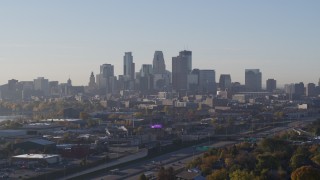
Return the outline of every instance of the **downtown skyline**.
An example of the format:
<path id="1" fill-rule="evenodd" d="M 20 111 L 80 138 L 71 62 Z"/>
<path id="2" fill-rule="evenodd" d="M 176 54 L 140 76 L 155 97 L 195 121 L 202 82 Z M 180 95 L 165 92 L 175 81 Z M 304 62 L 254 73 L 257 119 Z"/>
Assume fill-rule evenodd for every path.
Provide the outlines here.
<path id="1" fill-rule="evenodd" d="M 168 1 L 157 2 L 153 1 L 124 1 L 120 2 L 100 1 L 93 3 L 82 1 L 54 2 L 48 1 L 32 1 L 0 2 L 0 20 L 1 24 L 0 35 L 0 84 L 5 84 L 10 79 L 16 79 L 20 81 L 31 80 L 41 76 L 53 80 L 65 83 L 70 76 L 74 85 L 87 85 L 91 71 L 99 74 L 99 65 L 107 63 L 114 65 L 116 75 L 123 75 L 123 52 L 132 52 L 136 73 L 140 70 L 142 64 L 152 64 L 154 51 L 158 50 L 163 52 L 165 62 L 167 70 L 172 71 L 172 58 L 180 51 L 185 49 L 193 52 L 193 68 L 212 69 L 216 70 L 216 82 L 221 74 L 231 74 L 232 81 L 245 82 L 244 69 L 261 69 L 263 86 L 268 78 L 275 78 L 279 86 L 289 83 L 302 82 L 306 84 L 310 82 L 317 83 L 319 79 L 320 55 L 319 37 L 320 25 L 318 21 L 320 14 L 318 10 L 320 3 L 316 1 L 301 2 L 297 1 L 279 1 L 257 2 L 253 1 L 231 2 L 204 1 L 200 3 L 179 0 L 174 2 Z"/>

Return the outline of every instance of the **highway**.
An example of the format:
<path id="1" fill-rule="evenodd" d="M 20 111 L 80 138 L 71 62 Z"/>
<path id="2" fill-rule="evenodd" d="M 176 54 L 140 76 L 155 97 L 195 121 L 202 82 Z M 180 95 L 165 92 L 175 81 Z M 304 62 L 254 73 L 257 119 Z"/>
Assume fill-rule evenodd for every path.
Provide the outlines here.
<path id="1" fill-rule="evenodd" d="M 197 156 L 201 155 L 203 152 L 195 150 L 197 148 L 193 146 L 169 153 L 150 159 L 141 161 L 115 169 L 111 170 L 106 170 L 105 174 L 100 172 L 97 174 L 87 178 L 98 180 L 109 179 L 107 180 L 130 179 L 137 179 L 142 173 L 147 172 L 157 172 L 157 168 L 162 166 L 167 167 L 171 166 L 175 169 L 183 168 L 186 162 L 188 162 Z M 256 138 L 260 138 L 269 137 L 277 133 L 298 127 L 303 126 L 315 120 L 316 116 L 311 118 L 306 118 L 298 120 L 293 120 L 289 123 L 283 126 L 277 127 L 263 131 L 256 134 L 250 135 L 251 137 Z M 209 145 L 208 143 L 196 146 L 211 146 L 217 148 L 222 147 L 228 145 L 235 144 L 237 140 L 239 140 L 243 137 L 239 134 L 234 134 L 229 137 L 234 137 L 234 141 L 229 141 L 217 140 L 213 143 Z M 70 176 L 63 179 L 69 179 L 77 176 Z M 81 172 L 81 174 L 86 174 L 85 172 Z M 110 167 L 110 165 L 107 166 Z"/>
<path id="2" fill-rule="evenodd" d="M 175 168 L 179 168 L 184 167 L 185 163 L 200 155 L 205 152 L 201 151 L 197 151 L 195 146 L 190 147 L 166 154 L 150 159 L 129 165 L 128 166 L 113 170 L 94 177 L 92 179 L 99 180 L 110 180 L 129 179 L 136 180 L 143 173 L 149 171 L 156 171 L 161 166 L 167 167 L 171 166 Z M 222 142 L 217 142 L 210 144 L 206 143 L 198 146 L 205 146 L 203 145 L 210 146 L 216 148 L 223 147 L 227 145 L 235 144 L 235 141 L 220 141 Z"/>

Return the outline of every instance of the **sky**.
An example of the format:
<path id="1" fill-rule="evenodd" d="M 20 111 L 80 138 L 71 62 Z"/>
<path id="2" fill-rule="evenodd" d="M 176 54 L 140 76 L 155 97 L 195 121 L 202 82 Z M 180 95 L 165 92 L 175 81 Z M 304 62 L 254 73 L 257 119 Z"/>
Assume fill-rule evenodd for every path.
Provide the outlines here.
<path id="1" fill-rule="evenodd" d="M 320 75 L 320 0 L 303 1 L 299 0 L 270 0 L 266 1 L 246 0 L 237 1 L 207 0 L 91 0 L 0 0 L 0 84 L 5 84 L 10 79 L 16 79 L 20 81 L 32 80 L 38 77 L 43 77 L 63 83 L 70 77 L 74 85 L 88 85 L 90 72 L 99 73 L 99 66 L 106 63 L 114 65 L 116 75 L 123 75 L 123 60 L 124 52 L 132 52 L 137 72 L 143 64 L 152 64 L 154 51 L 159 50 L 163 51 L 167 70 L 171 71 L 172 57 L 177 56 L 181 50 L 189 50 L 193 52 L 193 68 L 206 69 L 215 69 L 217 82 L 221 74 L 231 74 L 232 81 L 244 82 L 245 69 L 261 69 L 264 84 L 266 79 L 272 78 L 276 79 L 278 84 L 302 82 L 307 83 L 311 82 L 318 83 Z"/>

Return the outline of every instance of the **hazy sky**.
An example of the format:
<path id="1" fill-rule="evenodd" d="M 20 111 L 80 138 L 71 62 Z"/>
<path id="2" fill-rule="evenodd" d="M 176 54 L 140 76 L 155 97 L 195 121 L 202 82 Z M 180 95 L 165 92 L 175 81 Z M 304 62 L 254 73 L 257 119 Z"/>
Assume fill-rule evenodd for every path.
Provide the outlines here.
<path id="1" fill-rule="evenodd" d="M 155 50 L 160 50 L 164 53 L 167 69 L 171 71 L 171 58 L 178 55 L 179 51 L 185 49 L 193 51 L 193 68 L 208 69 L 216 69 L 216 80 L 218 81 L 220 74 L 231 74 L 232 81 L 244 82 L 244 72 L 246 68 L 259 68 L 262 73 L 264 85 L 267 78 L 275 78 L 279 84 L 295 82 L 317 82 L 320 77 L 320 0 L 284 0 L 252 1 L 240 0 L 221 1 L 209 0 L 141 0 L 67 0 L 1 0 L 0 5 L 0 84 L 6 84 L 8 79 L 31 80 L 42 75 L 50 80 L 58 80 L 65 83 L 70 76 L 74 85 L 84 85 L 88 83 L 91 71 L 99 74 L 99 66 L 105 63 L 114 64 L 116 75 L 123 74 L 123 56 L 125 51 L 131 51 L 136 65 L 136 71 L 140 70 L 142 64 L 151 64 Z"/>

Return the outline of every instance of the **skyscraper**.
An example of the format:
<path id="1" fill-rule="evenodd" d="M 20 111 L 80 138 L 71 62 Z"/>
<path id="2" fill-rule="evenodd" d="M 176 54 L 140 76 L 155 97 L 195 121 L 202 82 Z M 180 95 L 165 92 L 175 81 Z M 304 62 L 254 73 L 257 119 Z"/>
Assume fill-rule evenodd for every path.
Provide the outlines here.
<path id="1" fill-rule="evenodd" d="M 245 72 L 245 83 L 246 91 L 261 91 L 262 85 L 262 75 L 259 69 L 246 69 Z"/>
<path id="2" fill-rule="evenodd" d="M 96 86 L 95 77 L 92 71 L 91 73 L 88 86 L 92 88 L 94 88 Z"/>
<path id="3" fill-rule="evenodd" d="M 136 78 L 139 83 L 139 89 L 141 92 L 146 93 L 153 89 L 153 69 L 151 64 L 143 64 L 140 71 L 139 76 L 136 77 Z"/>
<path id="4" fill-rule="evenodd" d="M 147 76 L 153 74 L 153 69 L 151 64 L 143 64 L 140 71 L 140 76 L 142 77 Z"/>
<path id="5" fill-rule="evenodd" d="M 132 52 L 125 52 L 125 54 L 123 60 L 124 68 L 123 75 L 130 80 L 134 80 L 135 76 L 135 63 L 133 63 L 133 59 Z"/>
<path id="6" fill-rule="evenodd" d="M 316 96 L 316 87 L 314 83 L 308 83 L 307 85 L 306 92 L 306 96 L 307 96 L 311 97 Z"/>
<path id="7" fill-rule="evenodd" d="M 231 90 L 232 83 L 230 74 L 221 74 L 219 80 L 219 84 L 220 90 L 227 90 L 225 89 Z"/>
<path id="8" fill-rule="evenodd" d="M 189 51 L 183 50 L 185 51 L 180 51 L 179 56 L 185 59 L 185 61 L 187 61 L 188 72 L 190 73 L 192 70 L 192 53 L 193 52 Z"/>
<path id="9" fill-rule="evenodd" d="M 165 63 L 162 51 L 155 51 L 153 61 L 153 73 L 156 74 L 164 74 L 166 69 Z"/>
<path id="10" fill-rule="evenodd" d="M 107 78 L 113 76 L 114 76 L 114 66 L 110 64 L 104 64 L 100 66 L 100 73 L 103 77 Z"/>
<path id="11" fill-rule="evenodd" d="M 216 94 L 216 87 L 215 74 L 215 70 L 200 70 L 199 73 L 199 88 L 200 92 L 205 93 Z"/>
<path id="12" fill-rule="evenodd" d="M 99 89 L 102 94 L 106 93 L 110 93 L 114 92 L 115 84 L 114 86 L 115 81 L 114 70 L 114 66 L 110 64 L 104 64 L 100 66 L 100 75 L 99 73 L 96 77 L 96 82 Z"/>
<path id="13" fill-rule="evenodd" d="M 192 61 L 192 52 L 190 51 L 181 51 L 179 54 L 179 56 L 175 57 L 172 58 L 172 85 L 173 89 L 178 91 L 181 90 L 187 90 L 188 86 L 188 75 L 191 71 Z"/>
<path id="14" fill-rule="evenodd" d="M 273 92 L 276 88 L 276 80 L 272 79 L 268 79 L 266 82 L 266 90 L 269 92 Z"/>

